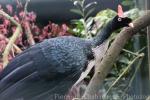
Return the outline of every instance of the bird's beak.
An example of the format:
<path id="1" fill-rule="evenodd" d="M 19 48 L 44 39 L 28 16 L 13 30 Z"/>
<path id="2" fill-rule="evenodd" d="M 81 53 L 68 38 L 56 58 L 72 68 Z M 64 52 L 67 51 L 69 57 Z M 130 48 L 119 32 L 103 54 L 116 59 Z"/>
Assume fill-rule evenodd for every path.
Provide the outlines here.
<path id="1" fill-rule="evenodd" d="M 134 24 L 133 23 L 129 23 L 128 26 L 133 28 L 134 26 Z"/>

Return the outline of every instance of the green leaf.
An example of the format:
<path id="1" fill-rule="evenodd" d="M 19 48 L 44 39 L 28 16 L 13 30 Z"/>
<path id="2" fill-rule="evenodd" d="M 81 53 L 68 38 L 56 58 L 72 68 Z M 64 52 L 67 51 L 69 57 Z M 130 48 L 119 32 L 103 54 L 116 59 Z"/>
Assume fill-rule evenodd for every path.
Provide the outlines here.
<path id="1" fill-rule="evenodd" d="M 109 18 L 113 18 L 117 13 L 114 11 L 110 9 L 106 9 L 106 10 L 101 11 L 95 16 L 105 16 L 106 17 L 107 16 Z"/>
<path id="2" fill-rule="evenodd" d="M 128 1 L 124 1 L 123 0 L 122 5 L 126 6 L 130 6 L 133 5 L 133 1 L 131 0 L 126 0 Z"/>
<path id="3" fill-rule="evenodd" d="M 91 9 L 86 13 L 85 18 L 86 20 L 90 14 L 96 9 L 94 8 Z"/>
<path id="4" fill-rule="evenodd" d="M 90 28 L 94 20 L 92 17 L 89 17 L 86 21 L 86 27 L 89 28 Z"/>
<path id="5" fill-rule="evenodd" d="M 122 54 L 119 58 L 119 62 L 126 64 L 128 64 L 130 60 L 126 57 L 123 55 Z"/>
<path id="6" fill-rule="evenodd" d="M 93 5 L 94 5 L 98 4 L 96 2 L 92 2 L 88 4 L 84 7 L 84 11 L 85 10 Z"/>
<path id="7" fill-rule="evenodd" d="M 83 14 L 80 10 L 76 9 L 71 9 L 70 11 L 79 15 L 83 16 Z"/>

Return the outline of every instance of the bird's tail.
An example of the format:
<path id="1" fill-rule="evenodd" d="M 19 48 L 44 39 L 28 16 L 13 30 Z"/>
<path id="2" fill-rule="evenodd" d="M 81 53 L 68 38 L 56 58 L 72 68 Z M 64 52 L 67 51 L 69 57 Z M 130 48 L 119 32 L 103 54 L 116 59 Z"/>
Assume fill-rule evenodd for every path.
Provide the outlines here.
<path id="1" fill-rule="evenodd" d="M 81 98 L 84 93 L 87 86 L 85 82 L 83 81 L 81 82 L 75 86 L 72 87 L 69 91 L 66 97 L 66 100 L 73 100 L 75 98 Z"/>

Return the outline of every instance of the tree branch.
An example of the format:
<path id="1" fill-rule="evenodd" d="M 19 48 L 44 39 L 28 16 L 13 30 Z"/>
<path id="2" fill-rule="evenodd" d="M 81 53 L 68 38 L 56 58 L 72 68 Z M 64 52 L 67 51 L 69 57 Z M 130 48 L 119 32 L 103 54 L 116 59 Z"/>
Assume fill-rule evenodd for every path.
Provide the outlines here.
<path id="1" fill-rule="evenodd" d="M 14 50 L 15 48 L 16 53 L 18 53 L 18 54 L 22 52 L 22 50 L 15 44 L 13 44 Z M 9 39 L 2 34 L 0 32 L 0 37 L 5 39 L 7 43 L 8 41 L 9 43 Z"/>
<path id="2" fill-rule="evenodd" d="M 28 42 L 30 45 L 34 45 L 35 43 L 34 39 L 33 38 L 33 37 L 31 30 L 30 26 L 31 28 L 31 26 L 29 21 L 25 19 L 27 18 L 26 17 L 28 13 L 27 8 L 30 1 L 31 0 L 27 0 L 25 5 L 24 10 L 25 15 L 23 19 L 24 22 L 25 20 L 25 28 L 26 26 L 25 32 L 27 36 Z"/>
<path id="3" fill-rule="evenodd" d="M 150 11 L 146 11 L 148 12 L 143 16 L 139 18 L 133 22 L 134 26 L 134 28 L 125 28 L 118 34 L 116 38 L 113 42 L 108 51 L 101 62 L 100 61 L 95 64 L 96 68 L 97 66 L 97 71 L 94 75 L 89 84 L 86 90 L 84 95 L 83 95 L 82 99 L 90 100 L 90 96 L 91 97 L 97 94 L 99 90 L 99 89 L 108 73 L 109 73 L 111 69 L 113 64 L 116 60 L 124 46 L 132 36 L 140 30 L 147 27 L 150 23 Z"/>
<path id="4" fill-rule="evenodd" d="M 14 20 L 14 18 L 10 16 L 6 13 L 4 11 L 0 10 L 0 15 L 3 16 L 12 22 L 12 24 L 16 25 L 17 27 L 15 31 L 9 41 L 4 51 L 3 56 L 3 67 L 5 67 L 8 63 L 9 62 L 8 59 L 9 52 L 10 52 L 12 48 L 14 43 L 18 37 L 20 33 L 22 30 L 21 26 L 18 22 Z"/>

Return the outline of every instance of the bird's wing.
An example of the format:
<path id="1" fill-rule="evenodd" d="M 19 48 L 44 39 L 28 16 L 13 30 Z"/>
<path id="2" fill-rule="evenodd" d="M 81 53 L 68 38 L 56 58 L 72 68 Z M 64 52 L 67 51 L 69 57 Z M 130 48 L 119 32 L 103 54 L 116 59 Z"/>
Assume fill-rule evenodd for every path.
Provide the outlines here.
<path id="1" fill-rule="evenodd" d="M 32 47 L 26 50 L 11 61 L 8 65 L 3 71 L 0 75 L 0 99 L 5 100 L 16 100 L 20 99 L 27 100 L 41 100 L 41 98 L 45 98 L 45 100 L 47 100 L 48 97 L 49 99 L 50 94 L 56 94 L 60 93 L 61 94 L 66 93 L 67 89 L 72 86 L 72 84 L 76 81 L 71 81 L 74 80 L 78 80 L 73 78 L 73 77 L 77 78 L 76 75 L 80 73 L 66 73 L 65 69 L 63 73 L 60 71 L 62 70 L 57 68 L 59 67 L 51 66 L 51 65 L 48 61 L 48 60 L 45 56 L 49 51 L 50 50 L 46 45 L 48 44 L 44 44 L 42 49 L 40 45 L 37 45 Z M 47 52 L 43 52 L 43 48 L 45 51 Z"/>
<path id="2" fill-rule="evenodd" d="M 4 69 L 0 75 L 0 98 L 3 100 L 16 100 L 12 98 L 20 97 L 19 98 L 23 96 L 24 97 L 28 97 L 34 95 L 40 94 L 38 93 L 41 92 L 48 90 L 50 88 L 52 88 L 49 83 L 49 81 L 45 82 L 45 81 L 46 80 L 42 79 L 44 75 L 43 73 L 46 72 L 46 69 L 42 71 L 39 71 L 39 66 L 44 68 L 50 65 L 46 62 L 46 59 L 43 54 L 41 49 L 40 46 L 36 45 L 38 46 L 34 46 L 26 50 L 22 53 L 20 54 L 10 62 L 6 68 Z M 53 78 L 57 74 L 52 71 L 52 72 L 48 74 L 50 74 L 50 77 L 48 78 Z M 26 92 L 31 92 L 30 91 L 34 94 L 30 93 L 30 95 Z M 40 88 L 40 89 L 38 88 L 39 86 Z M 49 88 L 46 87 L 48 86 Z M 33 91 L 30 90 L 35 90 Z M 27 95 L 29 96 L 26 96 Z"/>
<path id="3" fill-rule="evenodd" d="M 71 86 L 75 81 L 70 81 L 73 77 L 76 74 L 72 73 L 70 76 L 66 76 L 66 77 L 62 79 L 58 77 L 54 77 L 56 78 L 52 80 L 45 80 L 40 77 L 38 72 L 35 72 L 31 74 L 25 77 L 25 78 L 18 81 L 14 84 L 10 86 L 10 87 L 6 89 L 2 92 L 0 94 L 0 98 L 3 100 L 16 100 L 20 99 L 27 100 L 64 100 L 64 97 L 69 86 L 70 88 Z M 62 99 L 59 98 L 61 97 Z"/>
<path id="4" fill-rule="evenodd" d="M 34 46 L 32 47 L 28 49 L 27 49 L 20 54 L 17 55 L 6 67 L 0 74 L 0 81 L 2 79 L 10 73 L 15 70 L 19 68 L 20 67 L 24 66 L 24 64 L 26 64 L 30 62 L 31 61 L 32 61 L 31 53 L 32 54 L 38 53 L 36 52 L 40 50 L 38 46 Z"/>

